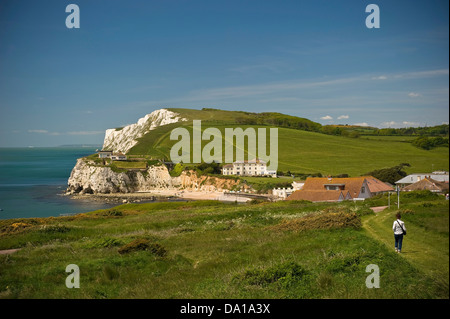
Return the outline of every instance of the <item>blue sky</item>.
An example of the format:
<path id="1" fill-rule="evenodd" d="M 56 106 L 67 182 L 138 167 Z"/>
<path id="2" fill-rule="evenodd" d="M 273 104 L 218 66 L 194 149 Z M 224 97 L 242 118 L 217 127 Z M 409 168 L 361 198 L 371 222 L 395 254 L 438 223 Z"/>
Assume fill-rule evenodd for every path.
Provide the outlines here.
<path id="1" fill-rule="evenodd" d="M 425 1 L 361 1 L 299 0 L 293 1 L 251 0 L 204 1 L 98 0 L 45 0 L 23 1 L 1 0 L 0 5 L 0 147 L 23 146 L 52 146 L 83 143 L 102 144 L 105 129 L 128 125 L 156 109 L 168 107 L 200 108 L 205 107 L 256 112 L 278 112 L 308 118 L 323 124 L 357 124 L 381 127 L 430 126 L 449 122 L 449 38 L 448 1 Z M 381 25 L 380 29 L 367 29 L 365 7 L 371 3 L 379 5 Z M 80 9 L 80 29 L 66 29 L 66 5 L 76 3 Z"/>

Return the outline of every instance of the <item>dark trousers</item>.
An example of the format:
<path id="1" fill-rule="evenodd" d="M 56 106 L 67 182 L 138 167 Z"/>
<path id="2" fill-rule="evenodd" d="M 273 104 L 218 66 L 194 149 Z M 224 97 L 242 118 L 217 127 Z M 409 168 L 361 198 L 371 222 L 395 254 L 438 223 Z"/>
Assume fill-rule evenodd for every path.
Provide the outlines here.
<path id="1" fill-rule="evenodd" d="M 395 248 L 399 250 L 400 252 L 402 248 L 403 234 L 398 235 L 394 234 L 395 240 Z"/>

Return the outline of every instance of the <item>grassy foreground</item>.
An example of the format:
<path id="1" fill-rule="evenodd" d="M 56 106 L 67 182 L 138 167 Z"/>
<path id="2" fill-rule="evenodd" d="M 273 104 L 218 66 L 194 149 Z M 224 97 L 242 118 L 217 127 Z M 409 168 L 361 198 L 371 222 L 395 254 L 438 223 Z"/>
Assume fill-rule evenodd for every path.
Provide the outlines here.
<path id="1" fill-rule="evenodd" d="M 409 232 L 404 242 L 404 254 L 395 254 L 393 247 L 392 222 L 396 209 L 392 208 L 376 214 L 368 207 L 386 205 L 387 198 L 378 198 L 362 203 L 349 203 L 332 204 L 289 201 L 240 205 L 211 201 L 131 204 L 69 217 L 0 220 L 0 249 L 22 248 L 13 254 L 0 255 L 0 298 L 290 298 L 449 298 L 448 202 L 440 196 L 421 192 L 403 196 L 401 209 Z M 70 263 L 80 267 L 80 289 L 68 289 L 65 284 L 68 274 L 65 270 Z M 380 288 L 366 288 L 366 278 L 371 274 L 365 271 L 369 264 L 376 264 L 380 270 Z"/>

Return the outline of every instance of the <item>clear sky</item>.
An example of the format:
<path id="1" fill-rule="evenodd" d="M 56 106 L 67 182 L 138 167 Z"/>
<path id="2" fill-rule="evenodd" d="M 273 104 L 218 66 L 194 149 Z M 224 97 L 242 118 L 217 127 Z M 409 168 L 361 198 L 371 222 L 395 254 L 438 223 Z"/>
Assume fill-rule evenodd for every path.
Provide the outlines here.
<path id="1" fill-rule="evenodd" d="M 156 109 L 167 107 L 201 108 L 205 107 L 256 112 L 278 112 L 308 118 L 323 124 L 357 124 L 381 127 L 430 126 L 449 122 L 449 1 L 375 0 L 207 0 L 203 1 L 147 0 L 29 0 L 0 0 L 0 147 L 21 146 L 52 146 L 83 143 L 102 144 L 105 129 L 128 125 Z M 80 29 L 66 28 L 66 5 L 76 3 L 80 9 Z M 376 3 L 380 9 L 380 29 L 366 28 L 366 5 Z"/>

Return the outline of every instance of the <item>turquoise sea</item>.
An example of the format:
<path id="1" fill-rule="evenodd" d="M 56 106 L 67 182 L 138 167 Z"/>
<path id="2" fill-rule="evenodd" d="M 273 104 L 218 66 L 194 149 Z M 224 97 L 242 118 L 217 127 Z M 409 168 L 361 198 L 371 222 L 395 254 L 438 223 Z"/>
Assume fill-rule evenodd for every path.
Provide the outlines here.
<path id="1" fill-rule="evenodd" d="M 74 200 L 67 196 L 62 196 L 67 186 L 68 179 L 77 159 L 95 152 L 95 148 L 56 147 L 52 148 L 39 148 L 0 148 L 0 219 L 57 216 L 61 214 L 74 214 L 114 206 L 103 202 L 84 200 Z"/>

